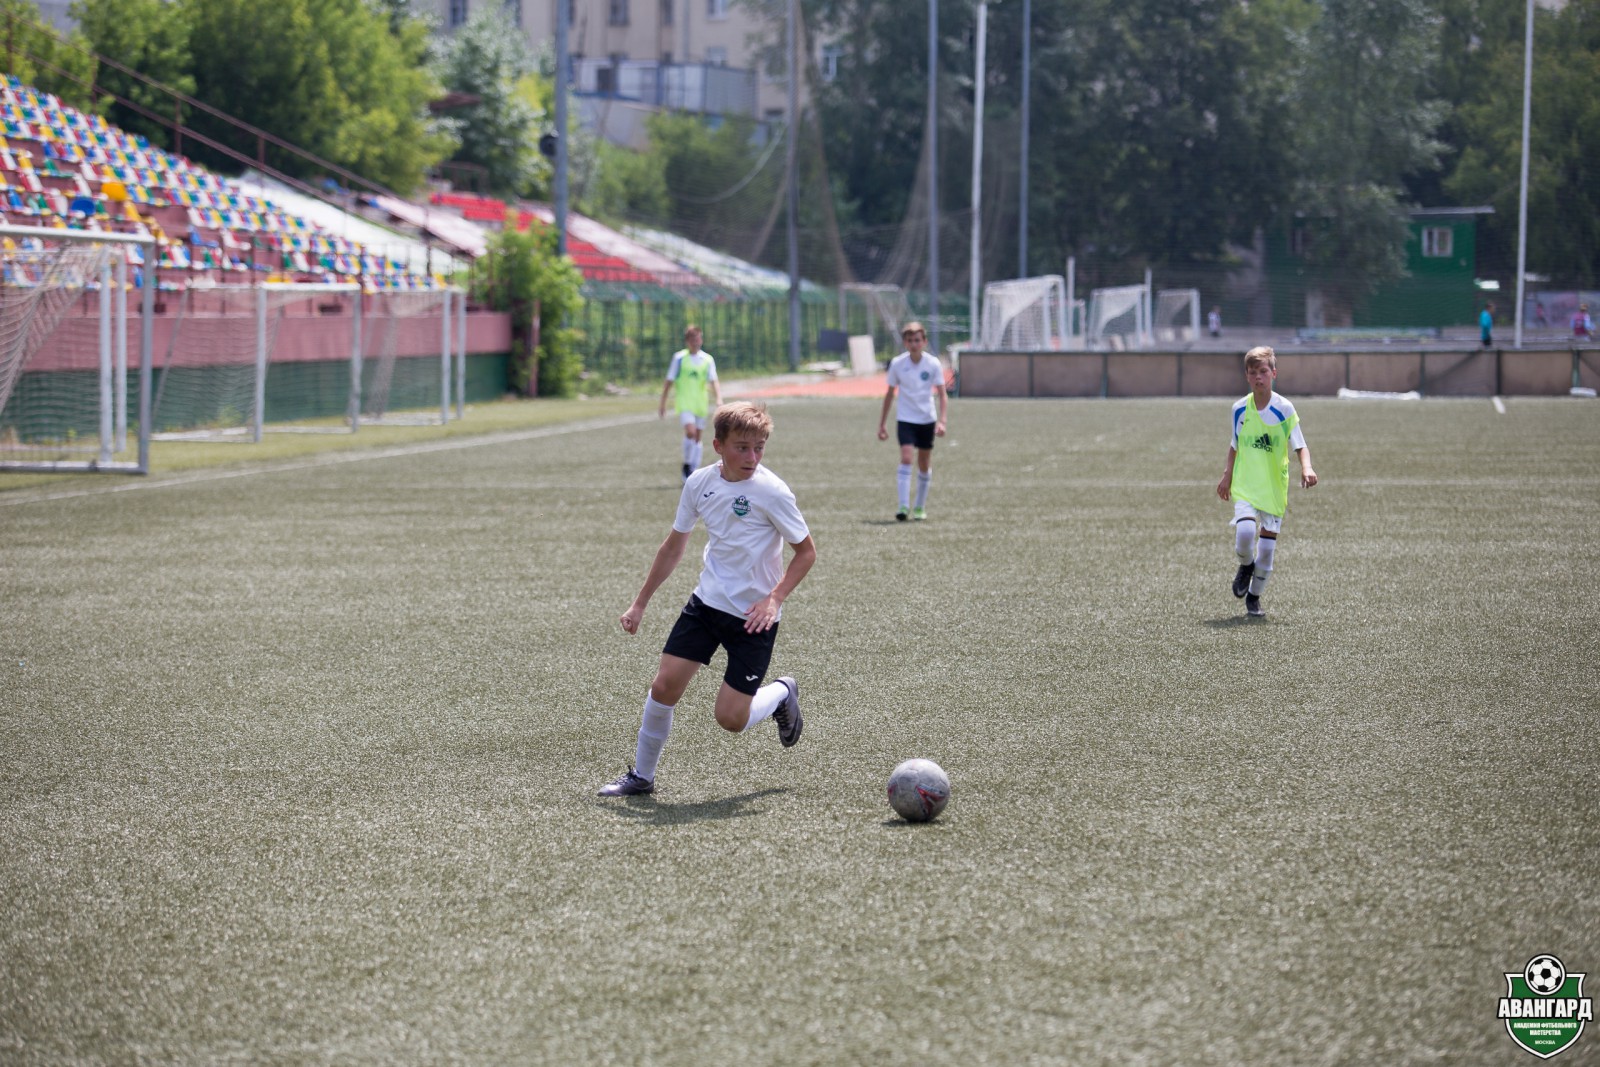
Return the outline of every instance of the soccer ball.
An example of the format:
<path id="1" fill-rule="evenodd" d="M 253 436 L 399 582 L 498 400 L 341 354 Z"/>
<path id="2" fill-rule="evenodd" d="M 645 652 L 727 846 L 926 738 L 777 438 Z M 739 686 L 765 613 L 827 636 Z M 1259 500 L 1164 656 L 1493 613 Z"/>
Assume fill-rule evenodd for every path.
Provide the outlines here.
<path id="1" fill-rule="evenodd" d="M 1565 982 L 1566 972 L 1560 960 L 1552 955 L 1545 954 L 1537 956 L 1530 960 L 1525 969 L 1524 976 L 1529 987 L 1534 993 L 1547 996 L 1558 992 Z"/>
<path id="2" fill-rule="evenodd" d="M 922 822 L 932 820 L 943 810 L 949 800 L 950 786 L 948 776 L 938 764 L 926 759 L 909 759 L 896 766 L 889 778 L 887 792 L 889 804 L 901 816 L 909 822 Z"/>

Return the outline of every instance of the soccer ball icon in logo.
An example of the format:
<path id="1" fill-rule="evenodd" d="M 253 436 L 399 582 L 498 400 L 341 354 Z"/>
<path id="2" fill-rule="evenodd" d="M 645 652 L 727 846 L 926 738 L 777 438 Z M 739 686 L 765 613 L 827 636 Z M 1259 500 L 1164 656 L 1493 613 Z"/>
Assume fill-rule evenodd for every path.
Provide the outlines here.
<path id="1" fill-rule="evenodd" d="M 1558 958 L 1548 954 L 1542 954 L 1531 959 L 1525 968 L 1524 976 L 1530 990 L 1537 995 L 1550 996 L 1560 991 L 1565 983 L 1566 974 L 1564 966 Z"/>
<path id="2" fill-rule="evenodd" d="M 887 790 L 888 800 L 892 808 L 908 822 L 929 822 L 943 810 L 949 800 L 950 786 L 948 776 L 938 764 L 926 759 L 909 759 L 896 766 L 890 776 Z"/>

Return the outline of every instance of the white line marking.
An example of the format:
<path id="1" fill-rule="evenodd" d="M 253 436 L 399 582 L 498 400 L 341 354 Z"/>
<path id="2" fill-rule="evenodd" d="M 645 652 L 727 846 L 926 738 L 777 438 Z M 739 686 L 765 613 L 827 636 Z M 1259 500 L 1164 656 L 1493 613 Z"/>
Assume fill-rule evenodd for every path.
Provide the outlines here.
<path id="1" fill-rule="evenodd" d="M 1493 396 L 1492 399 L 1493 405 L 1498 413 L 1503 415 L 1506 411 L 1505 406 L 1502 400 L 1499 396 Z"/>
<path id="2" fill-rule="evenodd" d="M 336 452 L 242 468 L 185 472 L 153 480 L 146 478 L 116 484 L 29 494 L 0 494 L 0 505 L 16 505 L 139 490 L 165 488 L 251 476 L 317 468 L 361 461 L 402 457 L 508 443 L 654 421 L 656 417 L 648 415 L 632 415 L 561 424 L 520 431 L 510 431 L 377 449 Z"/>

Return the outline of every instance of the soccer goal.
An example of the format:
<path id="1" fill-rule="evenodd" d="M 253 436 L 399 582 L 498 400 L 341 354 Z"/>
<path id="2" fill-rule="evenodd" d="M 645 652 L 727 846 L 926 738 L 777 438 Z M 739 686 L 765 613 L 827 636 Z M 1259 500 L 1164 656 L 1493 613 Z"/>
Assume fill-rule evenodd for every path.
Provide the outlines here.
<path id="1" fill-rule="evenodd" d="M 1200 337 L 1200 294 L 1198 289 L 1184 289 L 1162 290 L 1156 294 L 1153 316 L 1154 339 L 1159 343 L 1192 343 Z"/>
<path id="2" fill-rule="evenodd" d="M 129 257 L 146 262 L 155 245 L 148 233 L 120 234 L 0 225 L 0 470 L 30 472 L 83 471 L 148 472 L 149 458 L 153 293 L 147 288 L 131 293 L 127 284 Z M 137 300 L 139 318 L 137 439 L 134 458 L 116 458 L 128 450 L 128 305 Z"/>
<path id="3" fill-rule="evenodd" d="M 1089 303 L 1087 337 L 1089 347 L 1098 350 L 1120 350 L 1144 347 L 1151 336 L 1149 286 L 1137 285 L 1097 289 L 1092 292 Z"/>
<path id="4" fill-rule="evenodd" d="M 988 283 L 984 290 L 978 347 L 987 351 L 1037 351 L 1066 348 L 1070 345 L 1073 332 L 1064 278 L 1058 274 Z"/>
<path id="5" fill-rule="evenodd" d="M 366 296 L 360 315 L 360 364 L 352 372 L 351 426 L 359 423 L 397 425 L 443 424 L 451 420 L 452 392 L 455 399 L 455 418 L 462 417 L 465 382 L 465 297 L 457 289 L 380 292 Z M 440 355 L 436 364 L 422 355 L 436 349 Z"/>
<path id="6" fill-rule="evenodd" d="M 901 325 L 916 318 L 903 291 L 900 286 L 857 283 L 847 283 L 839 287 L 839 326 L 849 334 L 872 334 L 878 348 L 890 351 L 899 351 Z"/>

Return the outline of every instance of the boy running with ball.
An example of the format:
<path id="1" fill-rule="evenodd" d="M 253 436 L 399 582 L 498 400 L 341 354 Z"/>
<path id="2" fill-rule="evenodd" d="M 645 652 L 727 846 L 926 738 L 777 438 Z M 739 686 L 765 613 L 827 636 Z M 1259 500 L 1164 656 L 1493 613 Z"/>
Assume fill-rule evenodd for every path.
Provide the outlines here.
<path id="1" fill-rule="evenodd" d="M 799 741 L 803 727 L 796 680 L 787 676 L 762 686 L 773 652 L 782 605 L 815 563 L 816 551 L 807 525 L 787 484 L 760 463 L 773 423 L 765 408 L 746 401 L 720 407 L 713 418 L 713 446 L 721 461 L 693 472 L 685 483 L 671 530 L 658 550 L 640 592 L 619 621 L 627 633 L 636 634 L 650 598 L 680 562 L 696 522 L 705 522 L 708 535 L 699 582 L 667 639 L 645 703 L 633 767 L 598 791 L 600 796 L 629 796 L 653 792 L 658 761 L 672 724 L 674 709 L 701 666 L 708 664 L 719 645 L 727 651 L 727 668 L 713 708 L 717 723 L 729 732 L 743 733 L 769 717 L 776 721 L 780 742 L 787 748 Z M 783 543 L 789 543 L 793 553 L 786 569 L 783 564 Z"/>
<path id="2" fill-rule="evenodd" d="M 1231 586 L 1234 597 L 1244 597 L 1248 616 L 1266 617 L 1260 599 L 1274 566 L 1276 543 L 1287 506 L 1290 450 L 1300 461 L 1300 487 L 1309 489 L 1318 483 L 1293 404 L 1272 389 L 1276 376 L 1275 353 L 1271 347 L 1259 346 L 1245 354 L 1245 374 L 1251 392 L 1232 406 L 1232 438 L 1224 473 L 1215 490 L 1220 498 L 1234 503 L 1235 552 L 1240 562 Z"/>

